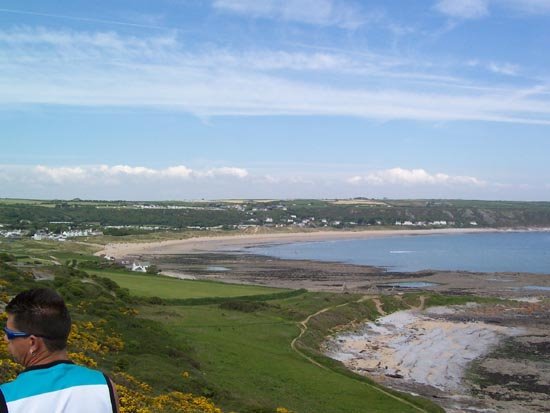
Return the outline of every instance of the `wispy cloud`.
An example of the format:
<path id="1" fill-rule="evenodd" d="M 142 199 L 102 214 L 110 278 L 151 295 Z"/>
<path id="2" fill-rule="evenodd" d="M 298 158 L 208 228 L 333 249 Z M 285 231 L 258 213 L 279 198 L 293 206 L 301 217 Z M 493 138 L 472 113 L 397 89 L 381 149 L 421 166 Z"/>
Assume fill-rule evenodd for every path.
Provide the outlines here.
<path id="1" fill-rule="evenodd" d="M 513 76 L 517 74 L 518 72 L 518 65 L 507 63 L 502 64 L 493 62 L 489 64 L 489 69 L 495 73 Z"/>
<path id="2" fill-rule="evenodd" d="M 493 0 L 495 5 L 500 4 L 521 12 L 531 14 L 550 14 L 550 1 L 546 0 L 498 0 L 500 1 Z"/>
<path id="3" fill-rule="evenodd" d="M 212 49 L 193 52 L 184 49 L 175 34 L 138 38 L 107 32 L 92 33 L 42 29 L 21 28 L 0 32 L 0 42 L 3 58 L 0 62 L 0 105 L 51 104 L 56 105 L 146 107 L 182 111 L 202 116 L 229 115 L 305 115 L 354 116 L 380 120 L 407 119 L 435 121 L 469 120 L 550 124 L 550 107 L 547 95 L 530 86 L 528 94 L 514 86 L 493 88 L 470 80 L 446 77 L 444 73 L 433 72 L 433 68 L 411 61 L 387 58 L 377 63 L 375 56 L 356 56 L 329 52 L 290 52 L 275 50 L 240 52 Z M 514 68 L 495 66 L 495 70 L 512 72 Z"/>
<path id="4" fill-rule="evenodd" d="M 128 26 L 132 27 L 154 29 L 166 29 L 156 23 L 161 19 L 157 16 L 149 16 L 142 14 L 131 13 L 126 16 L 135 21 L 117 20 L 109 20 L 83 17 L 57 14 L 35 12 L 27 10 L 17 9 L 0 8 L 0 12 L 14 14 L 25 15 L 75 21 L 92 23 L 110 25 Z"/>
<path id="5" fill-rule="evenodd" d="M 462 0 L 458 1 L 454 0 L 439 0 L 435 6 L 436 10 L 448 16 L 457 18 L 468 19 L 477 19 L 485 16 L 489 14 L 488 5 L 488 0 Z"/>
<path id="6" fill-rule="evenodd" d="M 435 9 L 441 13 L 450 17 L 460 19 L 477 19 L 489 16 L 491 13 L 491 9 L 495 9 L 500 8 L 505 10 L 528 15 L 543 15 L 550 14 L 550 1 L 546 0 L 462 0 L 458 1 L 454 0 L 438 0 L 435 5 Z"/>
<path id="7" fill-rule="evenodd" d="M 388 185 L 464 185 L 483 186 L 487 183 L 477 178 L 469 176 L 453 176 L 443 173 L 430 173 L 423 169 L 406 169 L 398 167 L 389 169 L 372 172 L 364 176 L 357 175 L 348 179 L 348 183 L 355 184 Z"/>
<path id="8" fill-rule="evenodd" d="M 471 60 L 467 62 L 467 66 L 474 67 L 478 67 L 496 74 L 504 75 L 509 76 L 515 76 L 519 75 L 520 71 L 519 65 L 506 62 L 493 62 L 495 61 L 488 62 L 482 62 L 478 60 Z"/>
<path id="9" fill-rule="evenodd" d="M 373 17 L 367 16 L 361 11 L 359 7 L 352 5 L 348 2 L 333 0 L 264 0 L 260 1 L 254 0 L 214 0 L 213 7 L 218 10 L 250 16 L 325 26 L 335 26 L 350 29 L 354 29 L 360 26 Z"/>

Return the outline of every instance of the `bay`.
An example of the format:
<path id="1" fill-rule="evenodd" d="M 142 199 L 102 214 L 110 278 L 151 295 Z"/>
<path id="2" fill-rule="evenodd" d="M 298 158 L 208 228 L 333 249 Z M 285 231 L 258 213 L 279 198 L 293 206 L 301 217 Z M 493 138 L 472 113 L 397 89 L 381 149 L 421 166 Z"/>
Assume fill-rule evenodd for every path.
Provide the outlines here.
<path id="1" fill-rule="evenodd" d="M 550 232 L 526 231 L 528 232 L 501 232 L 400 236 L 375 237 L 364 239 L 293 243 L 249 248 L 247 252 L 285 259 L 301 259 L 327 261 L 383 267 L 389 271 L 412 272 L 429 269 L 436 270 L 452 270 L 482 272 L 524 272 L 550 274 Z"/>

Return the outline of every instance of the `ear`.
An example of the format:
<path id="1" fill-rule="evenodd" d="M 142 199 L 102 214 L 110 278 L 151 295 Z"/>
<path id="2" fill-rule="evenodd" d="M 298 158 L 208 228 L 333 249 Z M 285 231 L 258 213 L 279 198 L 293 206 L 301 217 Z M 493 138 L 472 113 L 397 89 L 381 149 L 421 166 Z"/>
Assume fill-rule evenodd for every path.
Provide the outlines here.
<path id="1" fill-rule="evenodd" d="M 29 338 L 29 352 L 32 354 L 37 352 L 39 348 L 39 342 L 40 342 L 39 338 L 33 335 L 32 334 Z"/>

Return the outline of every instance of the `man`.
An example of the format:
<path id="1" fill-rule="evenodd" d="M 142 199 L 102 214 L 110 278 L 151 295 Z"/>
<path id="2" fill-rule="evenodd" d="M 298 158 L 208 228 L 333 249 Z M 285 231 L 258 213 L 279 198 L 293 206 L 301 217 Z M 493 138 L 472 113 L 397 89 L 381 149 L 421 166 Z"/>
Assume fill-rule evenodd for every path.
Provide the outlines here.
<path id="1" fill-rule="evenodd" d="M 4 329 L 8 350 L 15 360 L 26 368 L 14 381 L 0 385 L 0 413 L 115 413 L 119 411 L 116 393 L 113 385 L 109 378 L 99 371 L 76 365 L 69 360 L 67 352 L 67 341 L 71 326 L 71 319 L 63 298 L 52 289 L 38 288 L 22 292 L 12 299 L 6 307 L 8 318 Z"/>

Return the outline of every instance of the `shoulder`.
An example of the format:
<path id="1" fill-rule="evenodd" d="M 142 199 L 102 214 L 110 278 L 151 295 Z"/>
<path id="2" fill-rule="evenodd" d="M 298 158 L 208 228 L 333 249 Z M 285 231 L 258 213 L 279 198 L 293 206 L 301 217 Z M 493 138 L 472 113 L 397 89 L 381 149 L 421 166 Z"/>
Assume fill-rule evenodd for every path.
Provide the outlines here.
<path id="1" fill-rule="evenodd" d="M 65 364 L 60 367 L 64 370 L 64 374 L 67 374 L 85 381 L 94 382 L 97 384 L 107 384 L 108 379 L 106 375 L 102 371 L 91 368 L 84 366 L 74 364 Z"/>
<path id="2" fill-rule="evenodd" d="M 15 389 L 19 386 L 20 386 L 21 380 L 21 376 L 17 376 L 16 378 L 10 381 L 0 384 L 0 405 L 2 403 L 1 402 L 5 402 L 6 395 L 8 395 Z M 0 413 L 3 411 L 0 408 Z"/>

